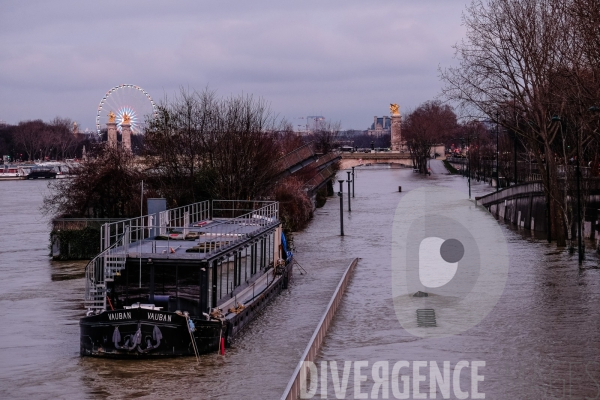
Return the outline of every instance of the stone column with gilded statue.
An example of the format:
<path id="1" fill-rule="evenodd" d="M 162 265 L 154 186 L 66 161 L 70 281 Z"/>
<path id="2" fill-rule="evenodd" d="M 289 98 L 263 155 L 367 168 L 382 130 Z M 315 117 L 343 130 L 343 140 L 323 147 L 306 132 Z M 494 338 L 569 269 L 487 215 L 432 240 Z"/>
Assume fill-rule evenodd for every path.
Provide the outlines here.
<path id="1" fill-rule="evenodd" d="M 402 140 L 401 129 L 401 116 L 398 104 L 390 104 L 391 122 L 391 150 L 395 152 L 399 152 L 404 150 L 404 141 Z"/>
<path id="2" fill-rule="evenodd" d="M 126 112 L 123 116 L 123 120 L 121 125 L 122 141 L 122 149 L 127 151 L 131 151 L 131 118 Z"/>
<path id="3" fill-rule="evenodd" d="M 116 148 L 117 146 L 117 129 L 116 116 L 111 110 L 108 115 L 107 130 L 107 141 L 109 146 L 112 147 Z"/>

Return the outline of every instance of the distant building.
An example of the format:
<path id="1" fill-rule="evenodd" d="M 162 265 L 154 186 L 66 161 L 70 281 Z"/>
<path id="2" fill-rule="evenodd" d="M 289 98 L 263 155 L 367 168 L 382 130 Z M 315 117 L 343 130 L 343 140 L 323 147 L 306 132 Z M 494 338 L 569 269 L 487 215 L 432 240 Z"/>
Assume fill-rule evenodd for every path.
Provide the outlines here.
<path id="1" fill-rule="evenodd" d="M 391 128 L 392 122 L 391 118 L 387 116 L 379 117 L 375 116 L 374 121 L 370 128 L 367 132 L 370 136 L 380 137 L 387 134 L 391 134 Z"/>
<path id="2" fill-rule="evenodd" d="M 353 147 L 356 138 L 360 136 L 365 135 L 367 131 L 365 130 L 358 130 L 350 129 L 348 130 L 343 130 L 338 132 L 336 142 L 340 146 L 349 146 Z"/>
<path id="3" fill-rule="evenodd" d="M 354 137 L 363 135 L 367 133 L 368 132 L 364 130 L 360 130 L 350 129 L 348 130 L 344 130 L 339 132 L 338 134 L 340 137 L 347 138 L 354 138 Z"/>

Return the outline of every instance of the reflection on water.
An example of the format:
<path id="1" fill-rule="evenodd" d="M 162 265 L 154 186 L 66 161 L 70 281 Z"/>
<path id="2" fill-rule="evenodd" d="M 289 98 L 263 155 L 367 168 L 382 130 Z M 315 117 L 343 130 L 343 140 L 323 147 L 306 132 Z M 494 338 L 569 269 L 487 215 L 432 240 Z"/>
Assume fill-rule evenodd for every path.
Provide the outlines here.
<path id="1" fill-rule="evenodd" d="M 320 359 L 344 361 L 450 360 L 486 360 L 485 379 L 479 389 L 492 399 L 529 399 L 561 397 L 561 390 L 570 390 L 571 398 L 594 397 L 597 389 L 590 375 L 600 382 L 600 364 L 580 364 L 600 360 L 600 318 L 597 257 L 590 252 L 583 270 L 578 270 L 576 256 L 549 245 L 540 237 L 504 226 L 510 254 L 509 278 L 502 298 L 484 321 L 464 334 L 444 339 L 420 339 L 410 335 L 400 327 L 394 313 L 390 280 L 391 224 L 398 200 L 406 191 L 425 185 L 442 185 L 466 191 L 466 179 L 442 174 L 423 177 L 407 169 L 356 170 L 356 197 L 352 199 L 352 213 L 345 212 L 345 237 L 339 237 L 339 203 L 335 197 L 315 213 L 315 220 L 307 229 L 295 236 L 296 257 L 308 273 L 304 275 L 296 274 L 291 290 L 283 292 L 234 344 L 224 357 L 214 354 L 202 356 L 199 365 L 192 358 L 134 361 L 79 358 L 79 318 L 83 316 L 84 262 L 51 262 L 48 257 L 48 224 L 38 213 L 46 182 L 13 181 L 1 182 L 3 238 L 0 242 L 0 321 L 0 398 L 163 398 L 276 399 L 281 395 L 343 271 L 353 257 L 362 257 L 326 340 Z M 490 190 L 488 186 L 473 183 L 473 192 L 476 197 Z M 352 379 L 346 397 L 352 397 Z M 404 193 L 397 193 L 400 184 Z"/>
<path id="2" fill-rule="evenodd" d="M 87 261 L 77 260 L 75 261 L 50 261 L 51 273 L 51 280 L 56 281 L 76 279 L 80 279 L 84 278 L 86 264 L 88 263 Z"/>

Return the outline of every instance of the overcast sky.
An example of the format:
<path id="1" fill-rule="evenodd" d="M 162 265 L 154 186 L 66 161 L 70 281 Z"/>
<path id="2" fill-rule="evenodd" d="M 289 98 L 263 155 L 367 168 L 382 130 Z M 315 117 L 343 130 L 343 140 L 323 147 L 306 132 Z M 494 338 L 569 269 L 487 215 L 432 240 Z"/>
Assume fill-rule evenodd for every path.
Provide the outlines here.
<path id="1" fill-rule="evenodd" d="M 109 89 L 122 83 L 140 85 L 157 101 L 174 93 L 182 86 L 201 90 L 207 86 L 221 95 L 248 93 L 267 99 L 276 114 L 296 125 L 304 123 L 299 117 L 322 114 L 329 120 L 341 122 L 343 129 L 366 129 L 376 116 L 389 115 L 389 103 L 398 103 L 404 112 L 438 95 L 441 86 L 438 69 L 454 63 L 452 45 L 461 40 L 464 33 L 460 18 L 467 0 L 323 0 L 307 1 L 258 0 L 122 1 L 15 0 L 2 2 L 0 17 L 0 119 L 12 124 L 29 119 L 49 120 L 57 116 L 72 118 L 83 128 L 95 129 L 95 118 L 99 102 Z"/>

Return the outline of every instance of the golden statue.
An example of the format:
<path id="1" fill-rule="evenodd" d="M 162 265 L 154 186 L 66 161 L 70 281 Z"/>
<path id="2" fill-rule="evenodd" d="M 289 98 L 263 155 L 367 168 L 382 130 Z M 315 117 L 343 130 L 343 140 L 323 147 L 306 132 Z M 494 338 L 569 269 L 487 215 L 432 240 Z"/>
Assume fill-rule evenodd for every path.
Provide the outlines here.
<path id="1" fill-rule="evenodd" d="M 111 110 L 108 115 L 109 123 L 115 123 L 116 116 Z"/>
<path id="2" fill-rule="evenodd" d="M 399 108 L 398 104 L 397 104 L 393 103 L 395 104 L 390 104 L 390 111 L 392 115 L 400 115 Z"/>
<path id="3" fill-rule="evenodd" d="M 131 121 L 131 117 L 126 113 L 123 114 L 123 119 L 122 124 L 125 124 L 130 125 Z"/>

